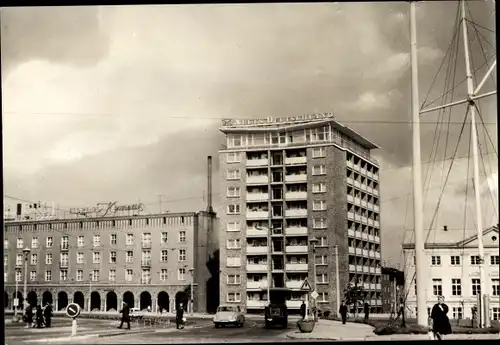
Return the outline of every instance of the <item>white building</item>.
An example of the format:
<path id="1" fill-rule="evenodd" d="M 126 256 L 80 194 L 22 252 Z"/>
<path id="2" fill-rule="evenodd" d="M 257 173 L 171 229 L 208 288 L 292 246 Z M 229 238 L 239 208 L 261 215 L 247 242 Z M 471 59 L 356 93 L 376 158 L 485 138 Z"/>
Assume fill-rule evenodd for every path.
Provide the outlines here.
<path id="1" fill-rule="evenodd" d="M 455 319 L 461 318 L 466 319 L 472 317 L 472 308 L 477 304 L 480 287 L 480 274 L 478 264 L 477 230 L 450 230 L 444 229 L 436 231 L 432 231 L 425 246 L 425 252 L 430 270 L 427 285 L 427 305 L 428 311 L 437 301 L 437 295 L 445 296 L 445 303 L 450 307 L 449 317 Z M 490 297 L 490 314 L 492 320 L 500 320 L 500 293 L 499 268 L 500 264 L 499 247 L 499 225 L 483 230 L 483 240 L 485 257 L 486 283 L 487 293 Z M 408 317 L 416 317 L 416 310 L 415 250 L 412 231 L 408 231 L 405 235 L 405 243 L 403 244 L 405 280 L 405 290 L 407 294 L 407 308 Z"/>

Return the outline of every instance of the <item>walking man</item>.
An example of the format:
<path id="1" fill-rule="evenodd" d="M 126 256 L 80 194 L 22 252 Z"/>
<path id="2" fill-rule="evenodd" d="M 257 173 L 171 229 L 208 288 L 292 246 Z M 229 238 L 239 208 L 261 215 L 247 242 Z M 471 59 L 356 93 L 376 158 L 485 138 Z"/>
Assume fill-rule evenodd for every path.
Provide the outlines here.
<path id="1" fill-rule="evenodd" d="M 347 306 L 346 306 L 344 301 L 342 301 L 339 311 L 340 315 L 341 315 L 342 323 L 345 324 L 346 324 L 348 310 Z"/>
<path id="2" fill-rule="evenodd" d="M 305 301 L 302 301 L 302 303 L 300 307 L 300 314 L 302 319 L 305 319 L 306 312 L 306 308 Z"/>
<path id="3" fill-rule="evenodd" d="M 38 305 L 36 311 L 36 327 L 38 328 L 42 328 L 43 326 L 43 311 L 40 305 Z"/>
<path id="4" fill-rule="evenodd" d="M 184 312 L 183 303 L 180 303 L 179 306 L 176 311 L 176 328 L 178 329 L 182 329 L 183 327 L 183 318 Z"/>
<path id="5" fill-rule="evenodd" d="M 26 324 L 25 328 L 29 328 L 33 326 L 33 310 L 31 305 L 28 305 L 26 309 L 26 310 L 25 318 Z"/>
<path id="6" fill-rule="evenodd" d="M 369 311 L 370 307 L 368 303 L 366 301 L 364 304 L 364 320 L 365 322 L 369 320 Z"/>
<path id="7" fill-rule="evenodd" d="M 51 319 L 53 314 L 52 311 L 52 307 L 50 301 L 46 306 L 44 310 L 44 315 L 45 323 L 46 327 L 50 328 L 51 326 Z"/>
<path id="8" fill-rule="evenodd" d="M 451 334 L 452 332 L 451 325 L 448 318 L 447 314 L 449 310 L 448 306 L 444 302 L 444 297 L 439 295 L 438 299 L 438 303 L 433 306 L 430 317 L 431 317 L 431 323 L 430 327 L 433 333 L 435 339 L 439 340 L 443 340 L 443 335 Z"/>
<path id="9" fill-rule="evenodd" d="M 123 302 L 123 307 L 121 311 L 120 312 L 122 315 L 121 319 L 121 323 L 119 327 L 117 327 L 121 329 L 124 323 L 127 323 L 127 330 L 130 330 L 130 309 L 127 303 L 125 302 Z"/>

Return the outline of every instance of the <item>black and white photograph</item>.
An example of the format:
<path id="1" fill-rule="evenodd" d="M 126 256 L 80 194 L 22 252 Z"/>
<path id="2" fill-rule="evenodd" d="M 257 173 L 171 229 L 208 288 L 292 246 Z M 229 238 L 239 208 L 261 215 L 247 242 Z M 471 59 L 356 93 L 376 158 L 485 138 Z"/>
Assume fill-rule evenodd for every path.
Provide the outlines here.
<path id="1" fill-rule="evenodd" d="M 381 341 L 500 340 L 500 270 L 496 23 L 496 0 L 404 1 L 385 1 L 112 4 L 102 3 L 17 4 L 0 8 L 1 31 L 4 299 L 4 344 L 141 344 L 354 342 Z"/>

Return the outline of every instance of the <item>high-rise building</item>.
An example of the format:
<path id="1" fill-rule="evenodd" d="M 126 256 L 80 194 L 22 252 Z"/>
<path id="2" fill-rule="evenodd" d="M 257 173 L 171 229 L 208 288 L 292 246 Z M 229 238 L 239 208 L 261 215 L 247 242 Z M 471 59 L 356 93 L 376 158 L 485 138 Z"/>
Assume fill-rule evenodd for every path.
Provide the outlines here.
<path id="1" fill-rule="evenodd" d="M 306 278 L 318 294 L 316 301 L 319 310 L 337 310 L 348 285 L 363 287 L 367 293 L 366 297 L 374 312 L 380 311 L 382 306 L 381 295 L 379 181 L 379 166 L 369 152 L 378 147 L 348 127 L 334 120 L 332 114 L 316 114 L 289 118 L 243 119 L 228 119 L 222 121 L 221 131 L 226 135 L 227 144 L 220 152 L 220 166 L 222 206 L 220 233 L 220 269 L 221 303 L 236 303 L 249 312 L 263 310 L 268 301 L 270 289 L 285 288 L 291 289 L 291 300 L 287 301 L 289 309 L 297 311 L 306 295 L 301 288 Z"/>

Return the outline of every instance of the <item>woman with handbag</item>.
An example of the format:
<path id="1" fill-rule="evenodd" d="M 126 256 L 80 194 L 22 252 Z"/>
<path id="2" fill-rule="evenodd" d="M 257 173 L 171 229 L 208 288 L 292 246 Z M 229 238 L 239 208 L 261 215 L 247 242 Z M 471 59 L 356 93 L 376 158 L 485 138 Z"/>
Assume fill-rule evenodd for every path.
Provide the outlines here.
<path id="1" fill-rule="evenodd" d="M 438 299 L 438 303 L 433 306 L 430 317 L 431 319 L 431 329 L 434 340 L 443 340 L 443 335 L 451 334 L 452 332 L 451 325 L 447 314 L 449 310 L 448 306 L 444 302 L 444 297 L 439 295 Z"/>

